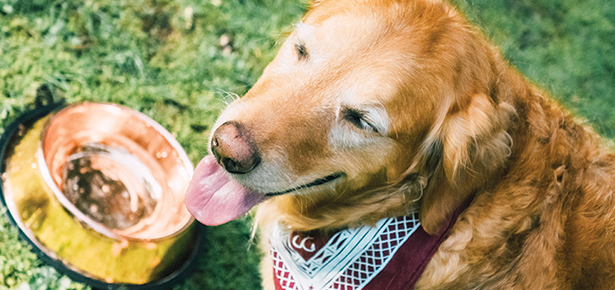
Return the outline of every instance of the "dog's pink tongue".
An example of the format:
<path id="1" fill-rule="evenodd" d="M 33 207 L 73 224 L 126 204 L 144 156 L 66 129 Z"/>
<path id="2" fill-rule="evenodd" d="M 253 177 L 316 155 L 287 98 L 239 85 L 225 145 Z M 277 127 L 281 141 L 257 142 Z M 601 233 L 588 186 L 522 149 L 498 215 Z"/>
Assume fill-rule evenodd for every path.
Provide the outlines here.
<path id="1" fill-rule="evenodd" d="M 265 194 L 245 188 L 230 178 L 223 168 L 218 164 L 213 156 L 209 155 L 202 159 L 196 168 L 193 176 L 186 193 L 185 201 L 188 211 L 200 222 L 206 225 L 219 225 L 232 220 L 246 213 L 255 205 L 264 200 Z"/>

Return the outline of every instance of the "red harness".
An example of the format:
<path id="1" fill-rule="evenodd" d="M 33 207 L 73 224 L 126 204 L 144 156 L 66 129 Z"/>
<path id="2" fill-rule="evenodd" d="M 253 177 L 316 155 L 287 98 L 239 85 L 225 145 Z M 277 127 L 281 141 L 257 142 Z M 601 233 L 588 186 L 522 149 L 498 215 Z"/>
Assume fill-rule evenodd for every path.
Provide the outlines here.
<path id="1" fill-rule="evenodd" d="M 419 224 L 418 213 L 403 217 L 389 218 L 379 221 L 375 227 L 364 227 L 342 230 L 327 236 L 292 231 L 279 227 L 275 230 L 270 240 L 276 290 L 383 290 L 412 289 L 418 279 L 459 215 L 470 204 L 467 202 L 457 210 L 438 234 L 428 235 Z"/>

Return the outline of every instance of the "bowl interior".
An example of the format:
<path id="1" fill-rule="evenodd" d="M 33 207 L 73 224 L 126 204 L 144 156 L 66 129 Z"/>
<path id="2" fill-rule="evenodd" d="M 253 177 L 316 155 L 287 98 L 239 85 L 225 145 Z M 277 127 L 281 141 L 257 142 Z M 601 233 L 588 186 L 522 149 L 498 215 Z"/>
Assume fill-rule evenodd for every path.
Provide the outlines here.
<path id="1" fill-rule="evenodd" d="M 110 237 L 151 240 L 171 236 L 181 231 L 191 223 L 193 219 L 184 206 L 184 193 L 192 173 L 192 166 L 182 148 L 164 128 L 148 117 L 134 110 L 111 104 L 84 103 L 64 108 L 52 118 L 43 132 L 39 160 L 44 176 L 59 200 L 74 216 L 94 229 Z"/>

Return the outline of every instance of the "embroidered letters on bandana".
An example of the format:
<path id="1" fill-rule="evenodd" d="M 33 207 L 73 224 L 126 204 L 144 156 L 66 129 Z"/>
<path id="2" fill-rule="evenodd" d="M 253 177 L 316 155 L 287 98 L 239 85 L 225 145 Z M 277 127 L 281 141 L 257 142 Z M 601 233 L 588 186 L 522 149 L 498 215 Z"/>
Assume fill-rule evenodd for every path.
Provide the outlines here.
<path id="1" fill-rule="evenodd" d="M 374 228 L 365 226 L 353 229 L 347 229 L 336 233 L 328 239 L 301 235 L 278 227 L 274 230 L 271 239 L 271 255 L 273 259 L 274 276 L 277 283 L 276 289 L 291 290 L 326 290 L 330 289 L 347 290 L 361 290 L 379 273 L 384 269 L 396 252 L 419 227 L 418 212 L 409 216 L 383 219 L 378 222 Z"/>

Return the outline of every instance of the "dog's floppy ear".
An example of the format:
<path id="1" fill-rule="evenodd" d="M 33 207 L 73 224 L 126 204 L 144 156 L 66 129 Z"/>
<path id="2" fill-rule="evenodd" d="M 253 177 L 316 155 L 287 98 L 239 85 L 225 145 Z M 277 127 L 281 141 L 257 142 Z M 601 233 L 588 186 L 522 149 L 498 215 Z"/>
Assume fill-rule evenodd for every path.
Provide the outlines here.
<path id="1" fill-rule="evenodd" d="M 454 110 L 449 110 L 442 123 L 432 136 L 438 136 L 429 140 L 430 144 L 423 148 L 431 148 L 424 153 L 431 155 L 425 158 L 424 169 L 429 172 L 429 181 L 424 193 L 420 208 L 420 221 L 425 231 L 430 234 L 437 233 L 441 226 L 460 205 L 492 174 L 503 165 L 510 154 L 511 139 L 506 130 L 507 125 L 514 108 L 506 104 L 494 104 L 486 94 L 477 94 L 472 96 L 466 107 L 458 107 Z"/>

